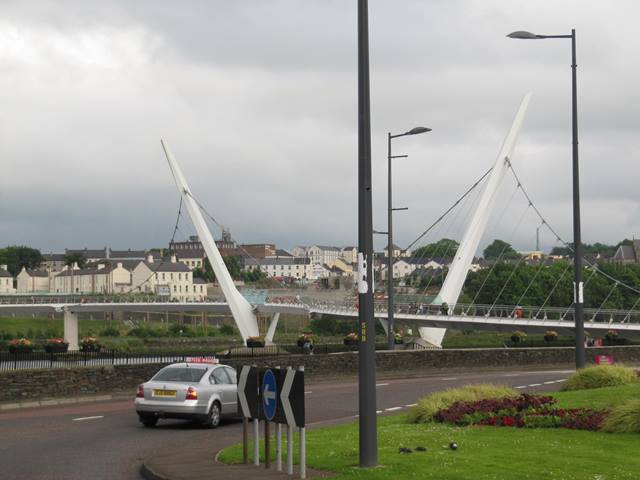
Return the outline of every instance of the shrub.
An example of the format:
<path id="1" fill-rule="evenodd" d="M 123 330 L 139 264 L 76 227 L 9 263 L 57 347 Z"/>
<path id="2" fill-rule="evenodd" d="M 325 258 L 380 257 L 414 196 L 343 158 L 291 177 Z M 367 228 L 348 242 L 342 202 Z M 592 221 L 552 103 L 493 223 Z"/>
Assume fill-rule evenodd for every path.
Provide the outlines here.
<path id="1" fill-rule="evenodd" d="M 408 421 L 411 423 L 425 423 L 433 421 L 435 414 L 440 410 L 446 408 L 459 401 L 474 401 L 486 399 L 492 399 L 504 397 L 518 397 L 518 392 L 510 387 L 487 384 L 478 384 L 436 392 L 419 400 L 418 404 L 408 412 Z"/>
<path id="2" fill-rule="evenodd" d="M 615 433 L 640 433 L 640 399 L 632 399 L 614 407 L 604 420 L 601 430 L 606 432 Z"/>
<path id="3" fill-rule="evenodd" d="M 235 330 L 233 326 L 225 324 L 219 328 L 220 335 L 233 335 L 235 334 Z"/>
<path id="4" fill-rule="evenodd" d="M 101 336 L 113 337 L 117 337 L 121 335 L 118 329 L 114 327 L 110 326 L 111 327 L 107 327 L 101 332 Z"/>
<path id="5" fill-rule="evenodd" d="M 590 389 L 614 386 L 632 384 L 638 382 L 638 378 L 633 369 L 622 366 L 610 365 L 600 365 L 579 370 L 568 378 L 567 382 L 563 385 L 562 390 L 577 390 Z"/>

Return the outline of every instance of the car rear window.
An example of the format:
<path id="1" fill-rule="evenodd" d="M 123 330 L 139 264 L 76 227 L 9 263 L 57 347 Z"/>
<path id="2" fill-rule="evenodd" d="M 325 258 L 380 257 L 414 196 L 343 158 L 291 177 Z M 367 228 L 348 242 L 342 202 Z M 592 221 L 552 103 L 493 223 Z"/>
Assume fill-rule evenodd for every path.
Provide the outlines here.
<path id="1" fill-rule="evenodd" d="M 156 381 L 181 382 L 199 382 L 206 371 L 206 368 L 192 367 L 168 367 L 157 373 L 153 380 Z"/>

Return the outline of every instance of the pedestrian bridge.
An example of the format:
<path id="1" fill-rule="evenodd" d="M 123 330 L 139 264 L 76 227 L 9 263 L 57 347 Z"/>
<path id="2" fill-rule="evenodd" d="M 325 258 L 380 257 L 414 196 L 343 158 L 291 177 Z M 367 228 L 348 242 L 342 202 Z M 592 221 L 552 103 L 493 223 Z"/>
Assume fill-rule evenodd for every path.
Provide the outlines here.
<path id="1" fill-rule="evenodd" d="M 397 322 L 408 328 L 452 328 L 464 330 L 521 331 L 532 333 L 554 330 L 559 333 L 572 334 L 574 327 L 573 308 L 535 307 L 528 306 L 520 307 L 500 305 L 473 305 L 457 304 L 455 308 L 444 311 L 440 306 L 417 304 L 397 304 L 394 315 Z M 70 349 L 78 349 L 77 315 L 110 312 L 152 313 L 183 312 L 232 314 L 229 304 L 220 298 L 202 302 L 166 302 L 144 298 L 137 301 L 116 301 L 112 299 L 79 301 L 73 297 L 47 298 L 24 297 L 11 302 L 6 297 L 0 300 L 0 316 L 64 313 L 65 325 L 65 338 L 70 344 Z M 272 317 L 271 340 L 274 333 L 278 316 L 283 313 L 290 314 L 357 319 L 358 311 L 355 302 L 347 300 L 331 302 L 301 297 L 265 297 L 264 303 L 252 304 L 253 313 Z M 585 309 L 585 329 L 595 336 L 604 336 L 607 331 L 613 329 L 622 337 L 640 332 L 640 310 L 621 310 Z M 387 318 L 386 301 L 375 304 L 375 317 L 384 322 Z"/>

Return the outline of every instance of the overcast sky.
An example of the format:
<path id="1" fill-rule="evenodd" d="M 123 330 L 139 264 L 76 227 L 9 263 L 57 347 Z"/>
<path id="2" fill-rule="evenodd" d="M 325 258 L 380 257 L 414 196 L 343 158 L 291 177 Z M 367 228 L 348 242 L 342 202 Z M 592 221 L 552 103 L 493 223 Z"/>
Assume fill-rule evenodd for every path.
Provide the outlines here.
<path id="1" fill-rule="evenodd" d="M 167 140 L 200 202 L 242 243 L 271 242 L 285 248 L 300 244 L 348 245 L 357 243 L 357 90 L 356 1 L 341 0 L 55 1 L 0 1 L 0 245 L 27 244 L 46 252 L 85 247 L 142 248 L 168 245 L 180 200 L 160 145 L 160 138 Z M 560 236 L 572 240 L 570 40 L 521 41 L 504 38 L 512 30 L 527 30 L 543 34 L 567 34 L 577 29 L 583 241 L 613 243 L 640 233 L 639 205 L 640 45 L 636 35 L 640 4 L 633 1 L 484 1 L 370 0 L 371 94 L 375 229 L 386 230 L 386 135 L 423 125 L 434 129 L 432 133 L 395 140 L 393 153 L 410 155 L 394 164 L 394 203 L 410 210 L 396 213 L 396 244 L 406 246 L 492 164 L 524 93 L 534 93 L 513 161 L 525 188 Z M 534 249 L 537 220 L 518 196 L 505 208 L 515 183 L 509 177 L 483 244 L 499 236 L 522 250 Z M 426 240 L 462 235 L 464 211 Z M 187 217 L 180 221 L 179 239 L 194 232 Z M 541 244 L 546 250 L 554 245 L 554 237 L 542 229 Z"/>

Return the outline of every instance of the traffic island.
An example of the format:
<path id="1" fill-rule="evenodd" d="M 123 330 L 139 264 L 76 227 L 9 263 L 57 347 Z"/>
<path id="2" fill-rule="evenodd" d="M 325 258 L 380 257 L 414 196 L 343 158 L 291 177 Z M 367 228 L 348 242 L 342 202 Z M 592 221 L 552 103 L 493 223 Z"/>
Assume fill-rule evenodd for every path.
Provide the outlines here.
<path id="1" fill-rule="evenodd" d="M 609 433 L 561 428 L 518 428 L 514 426 L 457 426 L 444 423 L 408 423 L 406 414 L 378 417 L 379 467 L 366 472 L 366 479 L 473 479 L 482 478 L 499 480 L 588 478 L 635 479 L 640 471 L 640 458 L 636 455 L 640 448 L 640 434 Z M 361 477 L 363 473 L 358 466 L 358 424 L 352 423 L 338 426 L 310 430 L 307 434 L 307 465 L 319 470 L 335 472 L 335 479 Z M 607 388 L 553 393 L 558 407 L 566 409 L 581 408 L 609 409 L 640 395 L 640 384 Z M 222 451 L 218 456 L 220 461 L 230 464 L 242 462 L 242 445 L 235 445 Z"/>

